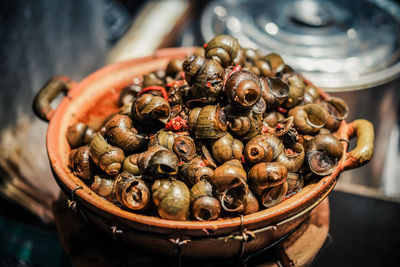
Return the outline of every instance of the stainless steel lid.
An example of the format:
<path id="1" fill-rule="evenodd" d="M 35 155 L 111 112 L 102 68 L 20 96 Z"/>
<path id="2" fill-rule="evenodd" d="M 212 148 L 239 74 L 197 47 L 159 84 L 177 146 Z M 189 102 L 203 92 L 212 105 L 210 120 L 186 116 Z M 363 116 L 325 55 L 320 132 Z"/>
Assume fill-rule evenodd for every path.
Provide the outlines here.
<path id="1" fill-rule="evenodd" d="M 251 47 L 260 49 L 263 53 L 276 52 L 281 54 L 286 62 L 316 84 L 329 90 L 360 89 L 384 83 L 394 79 L 400 74 L 400 9 L 398 5 L 386 0 L 355 0 L 351 1 L 341 0 L 294 0 L 267 1 L 257 0 L 229 0 L 225 1 L 214 1 L 207 6 L 202 16 L 201 23 L 201 31 L 206 42 L 216 35 L 224 33 L 236 36 L 243 47 Z"/>

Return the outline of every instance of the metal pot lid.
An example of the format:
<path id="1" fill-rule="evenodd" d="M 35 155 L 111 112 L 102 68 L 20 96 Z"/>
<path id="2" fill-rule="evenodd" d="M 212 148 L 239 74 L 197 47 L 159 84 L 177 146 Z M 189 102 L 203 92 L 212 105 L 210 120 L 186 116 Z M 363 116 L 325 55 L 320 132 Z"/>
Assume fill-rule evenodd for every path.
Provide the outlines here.
<path id="1" fill-rule="evenodd" d="M 263 53 L 276 52 L 281 54 L 287 63 L 316 84 L 331 91 L 347 89 L 360 89 L 384 83 L 394 79 L 400 74 L 400 9 L 398 5 L 386 0 L 370 0 L 366 1 L 358 0 L 349 1 L 341 0 L 294 0 L 267 1 L 257 0 L 248 1 L 240 0 L 230 0 L 226 1 L 214 1 L 207 6 L 201 18 L 201 29 L 204 40 L 208 41 L 218 34 L 229 34 L 235 36 L 243 47 L 259 48 Z"/>

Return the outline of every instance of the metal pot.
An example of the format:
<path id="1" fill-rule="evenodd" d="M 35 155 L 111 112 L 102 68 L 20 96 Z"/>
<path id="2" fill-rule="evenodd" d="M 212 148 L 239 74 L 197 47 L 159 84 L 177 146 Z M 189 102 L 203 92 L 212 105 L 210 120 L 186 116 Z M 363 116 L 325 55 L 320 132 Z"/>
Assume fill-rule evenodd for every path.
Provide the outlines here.
<path id="1" fill-rule="evenodd" d="M 328 0 L 319 1 L 313 0 L 297 0 L 269 1 L 255 0 L 245 1 L 241 0 L 225 1 L 212 1 L 205 9 L 201 21 L 201 31 L 205 41 L 209 41 L 213 36 L 224 33 L 236 36 L 243 47 L 259 48 L 263 53 L 278 52 L 287 63 L 317 85 L 334 96 L 343 98 L 350 108 L 349 119 L 362 118 L 370 120 L 374 125 L 377 132 L 376 155 L 371 163 L 363 168 L 344 173 L 340 180 L 348 185 L 360 184 L 371 187 L 383 194 L 400 198 L 400 172 L 397 164 L 400 160 L 398 114 L 400 107 L 400 26 L 400 8 L 396 3 L 386 0 L 360 0 L 350 1 Z"/>
<path id="2" fill-rule="evenodd" d="M 311 182 L 299 192 L 276 206 L 249 215 L 206 222 L 192 221 L 173 221 L 133 213 L 122 209 L 95 194 L 88 186 L 72 173 L 68 167 L 68 155 L 71 149 L 66 138 L 66 133 L 69 126 L 77 122 L 84 122 L 99 128 L 106 117 L 117 111 L 117 99 L 122 88 L 131 83 L 133 78 L 164 67 L 173 58 L 186 56 L 194 48 L 175 48 L 160 50 L 150 57 L 136 59 L 107 66 L 91 74 L 79 83 L 72 82 L 68 79 L 57 77 L 51 80 L 37 95 L 34 102 L 34 108 L 39 117 L 49 121 L 47 136 L 47 150 L 54 176 L 60 187 L 71 199 L 71 207 L 78 207 L 87 220 L 100 228 L 105 232 L 117 236 L 134 246 L 173 256 L 178 249 L 184 257 L 197 258 L 225 258 L 256 251 L 289 232 L 301 223 L 308 215 L 334 188 L 338 176 L 343 170 L 358 167 L 369 161 L 372 156 L 373 146 L 373 127 L 368 121 L 358 120 L 348 124 L 344 120 L 337 134 L 340 138 L 348 139 L 355 134 L 358 138 L 357 147 L 343 156 L 334 172 L 329 176 Z M 68 94 L 61 102 L 56 110 L 52 109 L 50 103 L 57 94 L 69 88 Z M 343 143 L 346 152 L 347 143 Z"/>

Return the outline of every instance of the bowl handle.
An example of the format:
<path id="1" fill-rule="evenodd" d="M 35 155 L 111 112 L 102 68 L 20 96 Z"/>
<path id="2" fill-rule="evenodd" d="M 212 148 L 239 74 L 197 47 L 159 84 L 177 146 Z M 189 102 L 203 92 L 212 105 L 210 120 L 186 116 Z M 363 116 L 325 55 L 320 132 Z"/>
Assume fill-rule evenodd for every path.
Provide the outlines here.
<path id="1" fill-rule="evenodd" d="M 370 121 L 363 119 L 358 119 L 348 124 L 343 128 L 344 130 L 339 134 L 340 138 L 347 139 L 353 136 L 357 136 L 357 140 L 356 147 L 345 155 L 343 166 L 345 170 L 359 167 L 369 162 L 373 156 L 374 144 L 374 129 L 372 124 Z"/>
<path id="2" fill-rule="evenodd" d="M 34 99 L 32 108 L 35 114 L 41 119 L 48 122 L 54 114 L 55 110 L 51 107 L 51 103 L 62 91 L 65 95 L 70 88 L 76 84 L 73 80 L 66 76 L 54 76 L 42 87 L 36 95 Z"/>

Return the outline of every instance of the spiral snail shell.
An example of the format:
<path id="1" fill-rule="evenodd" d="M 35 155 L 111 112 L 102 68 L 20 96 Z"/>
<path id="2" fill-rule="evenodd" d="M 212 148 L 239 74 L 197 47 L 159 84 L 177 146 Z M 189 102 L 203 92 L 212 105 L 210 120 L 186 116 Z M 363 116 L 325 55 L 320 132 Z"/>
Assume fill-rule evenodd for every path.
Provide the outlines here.
<path id="1" fill-rule="evenodd" d="M 155 205 L 156 205 L 159 216 L 164 219 L 175 220 L 181 220 L 179 221 L 187 220 L 189 214 L 190 200 L 190 192 L 187 186 L 182 182 L 178 180 L 171 181 L 166 179 L 156 180 L 152 186 L 152 198 Z"/>

